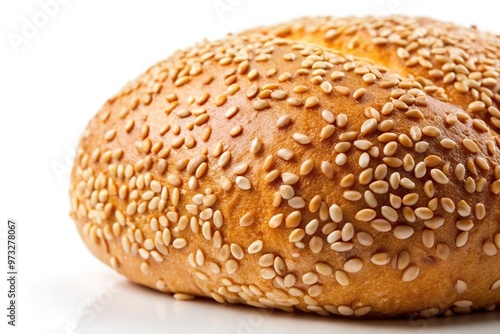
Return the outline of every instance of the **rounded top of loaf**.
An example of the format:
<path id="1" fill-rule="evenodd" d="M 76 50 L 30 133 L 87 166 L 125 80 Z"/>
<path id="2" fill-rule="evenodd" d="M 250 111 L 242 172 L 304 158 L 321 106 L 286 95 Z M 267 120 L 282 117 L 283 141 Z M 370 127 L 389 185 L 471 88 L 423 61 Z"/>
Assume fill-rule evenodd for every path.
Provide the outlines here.
<path id="1" fill-rule="evenodd" d="M 72 216 L 86 226 L 89 242 L 108 251 L 114 237 L 127 255 L 115 261 L 135 280 L 154 287 L 159 279 L 149 268 L 157 265 L 151 258 L 171 258 L 173 265 L 191 268 L 183 283 L 171 283 L 200 295 L 215 293 L 211 285 L 226 282 L 278 286 L 288 298 L 298 297 L 304 310 L 334 293 L 339 303 L 355 309 L 352 287 L 362 299 L 360 314 L 373 307 L 375 314 L 400 314 L 414 310 L 413 299 L 404 297 L 442 282 L 442 273 L 449 273 L 450 281 L 461 275 L 476 277 L 475 269 L 459 266 L 467 255 L 494 266 L 495 260 L 488 253 L 500 245 L 497 204 L 500 191 L 499 138 L 486 122 L 472 117 L 461 108 L 460 98 L 448 103 L 432 96 L 420 78 L 388 70 L 368 54 L 361 58 L 315 45 L 275 37 L 250 34 L 197 44 L 154 66 L 108 101 L 91 121 L 82 138 L 71 177 Z M 490 288 L 500 278 L 494 276 L 477 283 L 484 292 L 481 298 L 495 300 Z M 444 292 L 432 291 L 419 294 L 423 305 L 431 305 Z M 282 296 L 278 292 L 254 303 L 279 307 Z M 376 305 L 380 291 L 397 291 L 390 304 Z M 132 261 L 128 252 L 135 243 L 137 253 Z M 168 246 L 167 254 L 161 253 L 162 246 Z"/>
<path id="2" fill-rule="evenodd" d="M 500 65 L 500 39 L 498 35 L 479 30 L 475 27 L 469 28 L 450 23 L 423 17 L 411 17 L 395 15 L 388 17 L 307 17 L 294 20 L 270 27 L 256 28 L 247 32 L 270 34 L 289 39 L 312 43 L 369 59 L 374 62 L 404 76 L 411 76 L 422 85 L 426 93 L 442 101 L 450 102 L 469 112 L 482 117 L 493 118 L 491 124 L 495 130 L 500 128 L 500 114 L 497 109 L 500 99 L 498 82 Z"/>

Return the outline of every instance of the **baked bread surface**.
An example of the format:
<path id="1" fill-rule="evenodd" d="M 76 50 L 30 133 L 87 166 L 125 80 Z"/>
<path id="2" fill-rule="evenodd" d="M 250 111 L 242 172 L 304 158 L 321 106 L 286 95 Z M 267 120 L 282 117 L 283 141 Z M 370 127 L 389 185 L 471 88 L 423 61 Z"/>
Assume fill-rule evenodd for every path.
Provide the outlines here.
<path id="1" fill-rule="evenodd" d="M 495 129 L 498 94 L 498 39 L 472 29 L 456 28 L 471 43 L 431 35 L 442 23 L 420 19 L 408 26 L 409 32 L 399 29 L 400 19 L 346 19 L 346 29 L 339 28 L 341 20 L 314 18 L 198 44 L 155 65 L 112 97 L 89 123 L 81 139 L 71 177 L 71 215 L 84 242 L 94 255 L 133 281 L 184 299 L 202 295 L 223 302 L 346 316 L 450 315 L 484 308 L 492 311 L 500 301 L 500 219 L 499 214 L 500 172 L 499 139 Z M 455 71 L 468 70 L 467 79 L 456 73 L 454 82 L 443 82 L 449 74 L 437 58 L 451 41 L 455 45 L 448 57 L 456 64 Z M 416 65 L 409 61 L 415 52 L 444 74 L 439 77 L 419 58 Z M 429 46 L 419 48 L 388 40 L 415 40 Z M 474 81 L 467 92 L 458 92 L 455 83 Z M 387 39 L 385 44 L 377 40 L 373 28 Z M 400 48 L 410 49 L 410 57 L 402 58 Z M 360 36 L 355 48 L 350 47 L 355 36 Z M 471 46 L 469 54 L 461 46 Z"/>

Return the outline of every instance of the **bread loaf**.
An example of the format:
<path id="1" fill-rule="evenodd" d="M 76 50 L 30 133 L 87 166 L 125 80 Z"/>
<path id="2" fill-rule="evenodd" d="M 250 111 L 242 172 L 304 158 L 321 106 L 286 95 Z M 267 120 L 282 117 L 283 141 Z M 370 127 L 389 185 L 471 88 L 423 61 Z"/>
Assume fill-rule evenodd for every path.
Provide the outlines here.
<path id="1" fill-rule="evenodd" d="M 249 32 L 217 41 L 200 43 L 155 65 L 106 102 L 87 127 L 81 139 L 71 177 L 71 215 L 84 242 L 96 257 L 133 281 L 185 300 L 197 295 L 229 303 L 357 317 L 376 317 L 467 313 L 477 309 L 493 310 L 500 301 L 500 164 L 498 124 L 498 37 L 424 19 L 312 19 Z M 446 38 L 438 32 L 448 29 L 453 32 Z"/>
<path id="2" fill-rule="evenodd" d="M 493 117 L 491 125 L 496 129 L 500 129 L 500 114 L 496 109 L 500 100 L 498 81 L 499 71 L 500 40 L 499 36 L 479 31 L 475 28 L 466 28 L 453 24 L 425 18 L 416 18 L 393 16 L 388 18 L 366 17 L 361 18 L 353 17 L 341 18 L 321 17 L 302 18 L 271 27 L 257 28 L 246 33 L 269 34 L 284 38 L 302 41 L 334 49 L 368 59 L 402 76 L 414 78 L 428 95 L 445 102 L 450 102 L 483 119 Z"/>

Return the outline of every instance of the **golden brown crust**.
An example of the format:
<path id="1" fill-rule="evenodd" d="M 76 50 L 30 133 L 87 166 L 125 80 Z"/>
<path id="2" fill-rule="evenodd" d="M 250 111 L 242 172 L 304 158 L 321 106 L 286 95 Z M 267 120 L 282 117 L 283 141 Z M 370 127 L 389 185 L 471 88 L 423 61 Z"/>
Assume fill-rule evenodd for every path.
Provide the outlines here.
<path id="1" fill-rule="evenodd" d="M 498 79 L 499 74 L 500 38 L 496 35 L 480 31 L 475 28 L 466 28 L 450 23 L 424 18 L 415 18 L 400 16 L 392 16 L 384 18 L 370 17 L 346 17 L 342 18 L 324 17 L 308 17 L 284 23 L 273 27 L 257 28 L 246 33 L 272 34 L 284 38 L 302 41 L 334 49 L 368 59 L 389 69 L 403 76 L 413 76 L 423 87 L 424 91 L 437 99 L 457 105 L 468 112 L 494 118 L 492 123 L 494 129 L 500 129 L 500 114 L 498 110 L 500 99 Z"/>
<path id="2" fill-rule="evenodd" d="M 72 216 L 85 243 L 97 257 L 134 281 L 185 299 L 191 295 L 208 296 L 220 302 L 241 302 L 254 306 L 353 316 L 434 315 L 445 311 L 459 313 L 486 307 L 490 309 L 500 302 L 500 239 L 499 210 L 500 174 L 498 140 L 483 121 L 473 119 L 458 107 L 426 95 L 419 82 L 389 73 L 377 63 L 346 56 L 333 50 L 272 37 L 252 35 L 199 44 L 157 64 L 107 102 L 90 123 L 81 140 L 71 179 Z"/>

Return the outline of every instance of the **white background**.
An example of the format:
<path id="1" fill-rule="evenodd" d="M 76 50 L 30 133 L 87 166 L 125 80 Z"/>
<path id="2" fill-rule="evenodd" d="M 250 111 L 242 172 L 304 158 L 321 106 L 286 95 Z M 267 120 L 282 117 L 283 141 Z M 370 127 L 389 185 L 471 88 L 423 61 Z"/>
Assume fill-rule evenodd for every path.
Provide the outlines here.
<path id="1" fill-rule="evenodd" d="M 499 33 L 498 13 L 489 1 L 443 1 L 403 0 L 381 1 L 314 1 L 229 0 L 177 1 L 159 0 L 133 1 L 62 0 L 44 23 L 43 4 L 57 0 L 1 1 L 0 8 L 0 195 L 1 244 L 0 255 L 0 332 L 6 333 L 6 251 L 5 234 L 7 217 L 16 218 L 19 225 L 19 271 L 18 328 L 8 328 L 8 333 L 136 333 L 140 331 L 151 333 L 267 333 L 312 331 L 316 332 L 353 333 L 500 333 L 500 312 L 429 321 L 356 321 L 260 311 L 244 307 L 229 307 L 206 301 L 176 302 L 172 298 L 131 284 L 93 258 L 80 241 L 69 215 L 68 180 L 73 151 L 86 124 L 107 98 L 154 63 L 166 57 L 179 48 L 188 46 L 204 38 L 213 39 L 254 26 L 272 24 L 305 15 L 387 15 L 394 14 L 423 15 L 467 25 L 476 24 L 479 28 Z M 27 36 L 26 24 L 36 22 L 41 26 Z"/>

